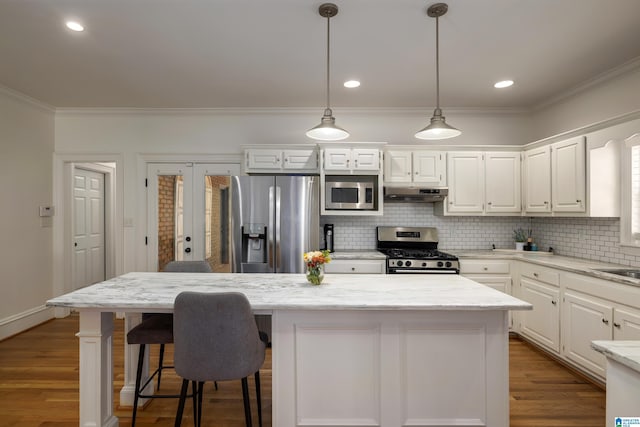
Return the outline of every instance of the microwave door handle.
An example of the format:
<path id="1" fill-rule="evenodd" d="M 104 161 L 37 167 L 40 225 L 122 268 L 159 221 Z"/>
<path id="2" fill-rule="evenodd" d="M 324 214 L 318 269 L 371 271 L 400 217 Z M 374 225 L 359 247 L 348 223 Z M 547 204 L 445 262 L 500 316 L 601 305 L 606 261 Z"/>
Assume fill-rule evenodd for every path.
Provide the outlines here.
<path id="1" fill-rule="evenodd" d="M 275 237 L 275 242 L 276 272 L 279 272 L 281 265 L 281 187 L 277 186 L 275 190 L 275 229 L 276 236 Z"/>
<path id="2" fill-rule="evenodd" d="M 274 228 L 275 222 L 274 218 L 275 208 L 275 194 L 274 187 L 270 185 L 269 190 L 269 217 L 267 238 L 268 240 L 267 244 L 267 248 L 268 264 L 269 268 L 273 269 L 274 265 Z"/>

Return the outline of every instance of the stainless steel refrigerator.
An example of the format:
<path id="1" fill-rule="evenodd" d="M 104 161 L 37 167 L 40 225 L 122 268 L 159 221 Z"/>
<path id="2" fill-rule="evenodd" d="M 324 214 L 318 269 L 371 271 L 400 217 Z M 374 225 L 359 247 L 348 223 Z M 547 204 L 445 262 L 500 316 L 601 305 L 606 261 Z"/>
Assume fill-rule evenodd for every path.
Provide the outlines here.
<path id="1" fill-rule="evenodd" d="M 304 273 L 303 253 L 312 250 L 319 250 L 319 176 L 233 176 L 231 180 L 231 263 L 233 272 L 248 273 Z"/>

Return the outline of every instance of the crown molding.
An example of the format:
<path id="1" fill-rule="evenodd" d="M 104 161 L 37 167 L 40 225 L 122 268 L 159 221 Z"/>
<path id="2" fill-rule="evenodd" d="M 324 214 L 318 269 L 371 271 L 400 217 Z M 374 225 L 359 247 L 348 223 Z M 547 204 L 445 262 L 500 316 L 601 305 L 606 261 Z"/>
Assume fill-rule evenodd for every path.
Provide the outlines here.
<path id="1" fill-rule="evenodd" d="M 275 107 L 253 108 L 249 107 L 217 108 L 146 108 L 116 107 L 101 108 L 95 107 L 85 108 L 55 108 L 56 115 L 168 115 L 172 116 L 191 115 L 214 116 L 237 115 L 298 115 L 321 114 L 324 108 L 319 107 Z M 395 114 L 430 116 L 433 112 L 433 108 L 403 107 L 392 108 L 386 107 L 332 107 L 333 111 L 341 115 L 359 115 L 363 114 L 372 115 L 397 115 Z M 445 113 L 459 115 L 488 115 L 525 114 L 530 113 L 530 109 L 512 108 L 447 108 Z"/>
<path id="2" fill-rule="evenodd" d="M 23 93 L 10 88 L 0 84 L 0 93 L 1 93 L 13 99 L 45 111 L 49 113 L 55 113 L 56 110 L 54 106 L 48 104 L 31 97 Z"/>
<path id="3" fill-rule="evenodd" d="M 556 96 L 535 105 L 531 108 L 531 112 L 536 112 L 560 102 L 611 80 L 617 77 L 633 71 L 640 68 L 640 56 L 628 61 L 615 68 L 611 69 L 592 78 L 566 91 L 561 93 Z"/>

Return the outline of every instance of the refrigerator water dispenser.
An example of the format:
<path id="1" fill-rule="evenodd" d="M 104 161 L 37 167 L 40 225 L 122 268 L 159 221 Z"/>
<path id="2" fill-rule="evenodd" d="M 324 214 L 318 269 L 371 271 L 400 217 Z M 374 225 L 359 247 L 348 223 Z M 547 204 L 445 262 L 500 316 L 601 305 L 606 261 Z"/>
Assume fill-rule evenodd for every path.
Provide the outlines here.
<path id="1" fill-rule="evenodd" d="M 242 263 L 258 263 L 262 264 L 267 262 L 266 237 L 266 227 L 264 224 L 252 223 L 242 227 Z"/>

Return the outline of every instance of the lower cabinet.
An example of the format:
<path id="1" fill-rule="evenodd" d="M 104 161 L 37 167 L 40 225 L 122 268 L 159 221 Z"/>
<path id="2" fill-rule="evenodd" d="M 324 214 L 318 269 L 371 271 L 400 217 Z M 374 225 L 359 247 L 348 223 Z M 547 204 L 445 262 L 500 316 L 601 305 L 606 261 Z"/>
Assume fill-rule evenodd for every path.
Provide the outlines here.
<path id="1" fill-rule="evenodd" d="M 541 345 L 559 354 L 560 346 L 560 329 L 559 331 L 560 309 L 559 299 L 560 293 L 559 288 L 553 286 L 527 277 L 522 276 L 520 280 L 520 293 L 519 297 L 533 305 L 533 310 L 519 313 L 520 324 L 519 329 L 520 333 Z"/>
<path id="2" fill-rule="evenodd" d="M 386 260 L 364 260 L 332 259 L 334 260 L 324 265 L 325 273 L 360 274 L 386 274 Z"/>
<path id="3" fill-rule="evenodd" d="M 512 294 L 512 279 L 510 273 L 510 262 L 507 260 L 461 259 L 460 262 L 460 274 L 465 277 L 510 295 Z M 512 313 L 509 311 L 509 328 L 512 329 L 513 325 L 513 320 Z"/>

